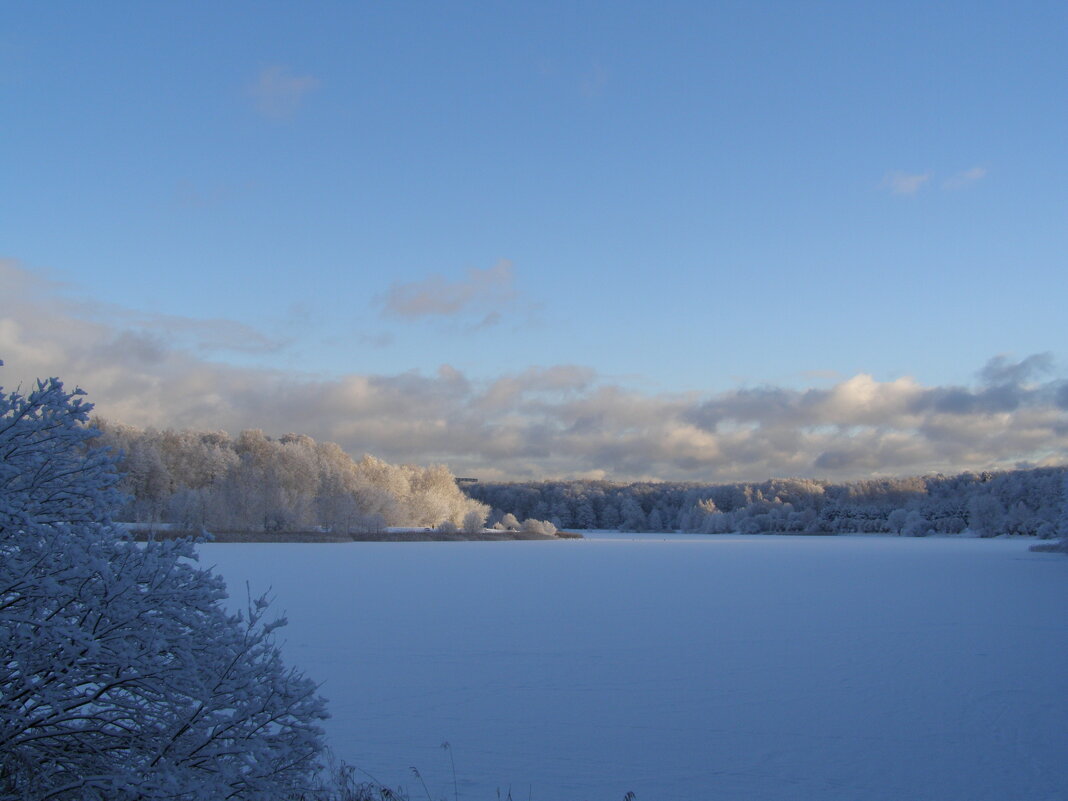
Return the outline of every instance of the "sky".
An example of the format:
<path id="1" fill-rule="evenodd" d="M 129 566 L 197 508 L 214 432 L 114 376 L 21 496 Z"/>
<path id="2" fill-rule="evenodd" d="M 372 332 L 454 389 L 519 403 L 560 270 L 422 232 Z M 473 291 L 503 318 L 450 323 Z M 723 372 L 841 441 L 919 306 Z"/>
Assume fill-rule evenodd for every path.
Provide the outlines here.
<path id="1" fill-rule="evenodd" d="M 102 415 L 131 425 L 306 433 L 361 452 L 492 478 L 578 477 L 712 481 L 790 476 L 849 478 L 1068 462 L 1068 272 L 1068 47 L 1068 8 L 1062 3 L 618 3 L 10 3 L 0 15 L 0 373 L 7 388 L 50 374 L 83 387 Z"/>

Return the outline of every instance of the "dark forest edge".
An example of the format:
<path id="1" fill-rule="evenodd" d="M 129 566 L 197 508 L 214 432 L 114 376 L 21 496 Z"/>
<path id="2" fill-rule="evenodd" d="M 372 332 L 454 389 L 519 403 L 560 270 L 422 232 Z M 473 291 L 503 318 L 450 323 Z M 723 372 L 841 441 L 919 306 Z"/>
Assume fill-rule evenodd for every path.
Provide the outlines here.
<path id="1" fill-rule="evenodd" d="M 562 529 L 616 529 L 625 531 L 764 534 L 769 533 L 804 534 L 879 533 L 910 536 L 965 535 L 988 537 L 1006 535 L 1030 536 L 1046 539 L 1068 536 L 1068 469 L 1061 466 L 1007 471 L 866 480 L 844 483 L 792 478 L 727 484 L 648 482 L 626 484 L 603 481 L 548 481 L 529 483 L 480 483 L 463 485 L 469 496 L 493 508 L 491 517 L 506 508 L 517 516 L 545 518 Z"/>

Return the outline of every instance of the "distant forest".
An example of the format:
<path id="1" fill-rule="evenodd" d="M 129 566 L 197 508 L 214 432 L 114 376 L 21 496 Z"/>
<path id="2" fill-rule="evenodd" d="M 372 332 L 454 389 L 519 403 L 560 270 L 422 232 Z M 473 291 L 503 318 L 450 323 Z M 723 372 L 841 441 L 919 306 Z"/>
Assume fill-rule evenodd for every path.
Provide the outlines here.
<path id="1" fill-rule="evenodd" d="M 462 487 L 469 496 L 494 508 L 490 520 L 506 509 L 517 516 L 551 520 L 560 529 L 618 529 L 632 531 L 676 531 L 710 533 L 824 533 L 869 532 L 920 536 L 969 532 L 979 536 L 1030 535 L 1046 539 L 1068 535 L 1068 512 L 1065 500 L 1068 483 L 1068 467 L 972 473 L 834 483 L 803 479 L 772 479 L 764 482 L 710 485 L 658 482 L 621 484 L 602 481 L 549 481 L 530 483 L 473 483 Z"/>
<path id="2" fill-rule="evenodd" d="M 518 526 L 518 520 L 549 521 L 562 530 L 604 529 L 714 533 L 826 533 L 867 532 L 922 536 L 930 534 L 1028 535 L 1046 539 L 1068 535 L 1067 467 L 871 480 L 841 483 L 804 479 L 772 479 L 764 482 L 709 485 L 665 482 L 549 481 L 526 483 L 461 483 L 443 466 L 392 465 L 368 454 L 355 461 L 337 445 L 294 433 L 274 439 L 255 429 L 232 437 L 225 432 L 143 430 L 95 418 L 102 443 L 120 453 L 121 489 L 128 499 L 116 519 L 140 523 L 166 523 L 190 530 L 298 531 L 319 528 L 345 532 L 376 531 L 389 526 L 451 527 L 477 532 L 484 526 Z"/>

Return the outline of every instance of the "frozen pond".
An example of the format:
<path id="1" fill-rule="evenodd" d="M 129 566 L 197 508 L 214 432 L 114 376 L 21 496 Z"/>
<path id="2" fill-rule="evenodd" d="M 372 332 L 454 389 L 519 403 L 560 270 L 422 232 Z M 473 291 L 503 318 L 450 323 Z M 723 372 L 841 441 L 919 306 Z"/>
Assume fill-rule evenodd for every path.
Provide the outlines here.
<path id="1" fill-rule="evenodd" d="M 435 798 L 454 798 L 447 740 L 455 759 L 461 800 L 490 801 L 510 788 L 516 801 L 619 801 L 632 790 L 640 801 L 924 801 L 1064 801 L 1068 793 L 1068 557 L 1028 552 L 1025 541 L 840 537 L 751 537 L 603 534 L 583 541 L 458 543 L 220 544 L 201 546 L 203 564 L 219 566 L 235 597 L 273 587 L 276 612 L 287 611 L 291 626 L 282 630 L 288 660 L 322 683 L 333 717 L 326 725 L 335 752 L 381 780 L 425 797 L 409 766 L 417 766 Z"/>

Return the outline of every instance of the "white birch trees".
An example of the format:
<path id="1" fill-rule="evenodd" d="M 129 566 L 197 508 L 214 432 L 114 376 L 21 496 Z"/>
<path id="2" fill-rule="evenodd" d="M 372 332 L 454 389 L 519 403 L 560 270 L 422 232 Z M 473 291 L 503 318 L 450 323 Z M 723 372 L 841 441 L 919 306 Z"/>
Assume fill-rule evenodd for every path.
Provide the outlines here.
<path id="1" fill-rule="evenodd" d="M 190 530 L 293 531 L 323 527 L 340 532 L 379 530 L 387 526 L 435 527 L 445 522 L 461 527 L 470 515 L 488 516 L 489 507 L 464 495 L 450 472 L 443 466 L 392 465 L 367 454 L 357 462 L 333 442 L 318 442 L 305 435 L 288 434 L 276 439 L 259 430 L 245 430 L 232 440 L 222 432 L 161 431 L 143 430 L 99 420 L 104 442 L 123 454 L 118 466 L 122 476 L 121 487 L 130 497 L 120 513 L 126 522 L 171 523 Z"/>

